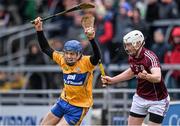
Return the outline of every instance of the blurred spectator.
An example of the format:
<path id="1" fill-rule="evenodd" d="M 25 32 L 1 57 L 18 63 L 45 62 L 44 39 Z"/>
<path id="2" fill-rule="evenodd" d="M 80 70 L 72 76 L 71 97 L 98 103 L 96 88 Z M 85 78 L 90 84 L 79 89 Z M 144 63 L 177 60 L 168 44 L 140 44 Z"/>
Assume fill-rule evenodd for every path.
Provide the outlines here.
<path id="1" fill-rule="evenodd" d="M 77 39 L 78 36 L 82 33 L 83 33 L 83 29 L 81 23 L 82 15 L 79 13 L 75 13 L 74 16 L 73 25 L 70 25 L 66 35 L 65 38 L 66 36 L 66 40 L 64 41 L 70 40 Z"/>
<path id="2" fill-rule="evenodd" d="M 116 33 L 115 32 L 115 28 L 116 28 L 115 24 L 115 20 L 117 15 L 117 7 L 113 4 L 116 4 L 114 0 L 104 0 L 102 1 L 104 6 L 106 10 L 105 21 L 107 19 L 111 21 L 113 26 L 113 33 Z M 114 38 L 114 34 L 113 35 Z"/>
<path id="3" fill-rule="evenodd" d="M 104 6 L 106 10 L 105 20 L 106 18 L 112 21 L 113 22 L 114 22 L 115 12 L 116 14 L 115 10 L 116 12 L 114 5 L 114 1 L 112 0 L 106 0 L 102 1 Z"/>
<path id="4" fill-rule="evenodd" d="M 146 11 L 147 7 L 147 3 L 146 0 L 136 0 L 136 4 L 134 8 L 138 8 L 140 11 L 141 19 L 145 19 Z"/>
<path id="5" fill-rule="evenodd" d="M 48 0 L 36 0 L 35 3 L 36 1 L 36 6 L 38 14 L 38 16 L 45 14 L 47 15 L 46 11 L 47 13 L 48 11 Z"/>
<path id="6" fill-rule="evenodd" d="M 106 9 L 103 4 L 99 4 L 97 7 L 96 14 L 96 36 L 98 40 L 101 50 L 101 51 L 103 55 L 102 59 L 105 64 L 111 63 L 110 62 L 110 53 L 112 41 L 113 33 L 113 25 L 111 21 L 112 18 L 108 18 L 108 16 L 106 16 L 107 13 Z"/>
<path id="7" fill-rule="evenodd" d="M 72 13 L 66 13 L 65 15 L 54 17 L 56 18 L 52 18 L 51 23 L 56 23 L 57 27 L 59 27 L 59 30 L 51 32 L 50 35 L 50 37 L 54 37 L 58 35 L 63 36 L 65 36 L 68 32 L 70 26 L 74 25 L 74 12 L 70 12 Z M 50 8 L 53 9 L 54 9 L 52 13 L 53 14 L 55 14 L 65 10 L 73 6 L 77 5 L 77 0 L 61 0 L 57 1 L 54 2 L 57 2 L 55 8 Z M 52 7 L 54 7 L 53 5 Z"/>
<path id="8" fill-rule="evenodd" d="M 80 2 L 84 3 L 88 2 L 86 3 L 91 3 L 97 0 L 80 0 Z"/>
<path id="9" fill-rule="evenodd" d="M 6 11 L 4 6 L 0 4 L 0 29 L 5 29 L 7 26 L 9 22 L 9 17 L 10 19 L 9 15 L 10 14 Z"/>
<path id="10" fill-rule="evenodd" d="M 24 87 L 25 83 L 25 79 L 22 73 L 16 72 L 17 73 L 13 73 L 10 75 L 9 73 L 8 77 L 9 75 L 10 77 L 9 81 L 7 78 L 7 75 L 5 72 L 0 72 L 0 90 L 6 91 L 14 89 L 22 89 Z"/>
<path id="11" fill-rule="evenodd" d="M 22 13 L 18 10 L 21 8 L 22 3 L 25 3 L 21 0 L 12 0 L 14 1 L 10 0 L 5 0 L 4 3 L 4 5 L 10 16 L 9 26 L 21 25 L 22 23 L 22 17 L 20 17 L 20 13 Z"/>
<path id="12" fill-rule="evenodd" d="M 132 29 L 131 27 L 132 23 L 130 17 L 129 18 L 128 13 L 131 11 L 132 12 L 130 5 L 126 2 L 121 2 L 120 1 L 119 6 L 118 14 L 115 20 L 115 32 L 112 42 L 113 40 L 113 42 L 115 46 L 114 50 L 116 55 L 113 59 L 115 63 L 119 62 L 120 63 L 127 63 L 126 53 L 125 53 L 122 41 L 123 41 L 123 37 L 126 33 Z"/>
<path id="13" fill-rule="evenodd" d="M 25 60 L 26 65 L 41 65 L 45 64 L 44 56 L 43 55 L 39 48 L 39 46 L 34 42 L 30 42 L 29 47 L 29 53 L 26 58 L 26 62 Z M 44 78 L 48 79 L 44 76 L 47 76 L 43 73 L 39 73 L 33 72 L 35 73 L 31 73 L 30 76 L 28 86 L 27 88 L 34 89 L 42 89 L 43 87 L 47 87 L 47 85 L 43 85 L 44 83 L 42 82 L 46 79 Z"/>
<path id="14" fill-rule="evenodd" d="M 8 89 L 7 80 L 7 76 L 5 72 L 0 71 L 0 90 L 7 90 Z"/>
<path id="15" fill-rule="evenodd" d="M 33 20 L 36 16 L 37 14 L 37 5 L 35 0 L 24 0 L 26 1 L 22 0 L 20 1 L 19 12 L 22 18 L 23 23 L 25 23 L 25 22 Z"/>
<path id="16" fill-rule="evenodd" d="M 131 28 L 135 30 L 139 30 L 143 32 L 142 33 L 146 36 L 149 37 L 148 31 L 149 33 L 149 27 L 147 23 L 144 19 L 141 18 L 141 14 L 139 8 L 135 8 L 137 7 L 133 8 L 132 12 L 131 23 Z M 149 40 L 150 39 L 146 40 L 146 44 L 145 47 L 151 47 L 152 44 L 151 43 Z"/>
<path id="17" fill-rule="evenodd" d="M 162 19 L 167 19 L 178 18 L 178 7 L 175 1 L 173 0 L 161 0 L 161 2 L 159 6 L 159 18 Z"/>
<path id="18" fill-rule="evenodd" d="M 51 73 L 52 72 L 48 73 L 47 72 L 49 81 L 48 89 L 62 89 L 63 87 L 63 76 L 62 72 L 53 72 Z M 54 49 L 60 52 L 64 51 L 63 50 L 63 44 L 64 44 L 62 40 L 59 38 L 51 38 L 53 39 L 49 40 L 50 46 Z M 50 61 L 50 64 L 56 65 L 55 62 L 54 63 L 51 59 Z M 48 56 L 47 58 L 49 59 Z"/>
<path id="19" fill-rule="evenodd" d="M 40 50 L 38 45 L 34 42 L 30 42 L 29 46 L 28 44 L 29 52 L 29 53 L 26 58 L 26 62 L 24 62 L 28 65 L 36 65 L 34 64 L 39 65 L 45 64 L 44 58 L 42 52 Z"/>
<path id="20" fill-rule="evenodd" d="M 62 52 L 63 50 L 64 40 L 61 39 L 61 37 L 56 37 L 52 38 L 48 40 L 49 44 L 52 48 L 58 50 L 56 51 Z M 48 64 L 53 64 L 54 66 L 54 62 L 47 57 L 46 56 L 43 58 L 48 58 L 46 60 Z"/>
<path id="21" fill-rule="evenodd" d="M 124 3 L 120 3 L 117 17 L 116 16 L 116 20 L 115 23 L 116 21 L 115 27 L 116 25 L 115 33 L 113 41 L 114 42 L 122 43 L 123 35 L 129 31 L 130 29 L 131 21 L 129 15 L 128 17 L 128 12 L 131 11 L 132 11 L 130 5 L 126 2 Z"/>
<path id="22" fill-rule="evenodd" d="M 22 89 L 25 85 L 25 79 L 23 74 L 19 72 L 16 72 L 12 74 L 12 77 L 9 83 L 8 84 L 10 85 L 10 89 Z"/>
<path id="23" fill-rule="evenodd" d="M 157 55 L 160 61 L 160 63 L 164 63 L 164 58 L 165 54 L 168 50 L 169 48 L 167 42 L 165 42 L 165 36 L 162 29 L 158 29 L 154 31 L 153 39 L 154 41 L 151 48 L 153 52 Z"/>
<path id="24" fill-rule="evenodd" d="M 148 4 L 146 14 L 146 20 L 147 22 L 151 22 L 155 20 L 162 19 L 168 19 L 177 18 L 178 16 L 178 7 L 175 1 L 173 0 L 161 0 L 159 4 L 158 1 L 159 0 L 148 0 Z"/>
<path id="25" fill-rule="evenodd" d="M 81 43 L 83 50 L 83 55 L 91 55 L 92 53 L 92 49 L 90 45 L 89 41 L 84 33 L 83 33 L 79 35 L 79 39 Z"/>
<path id="26" fill-rule="evenodd" d="M 180 26 L 176 26 L 178 27 L 173 28 L 172 33 L 171 31 L 170 41 L 173 47 L 174 48 L 170 51 L 166 53 L 164 62 L 167 64 L 180 64 L 180 57 L 179 59 L 180 55 Z M 168 87 L 171 88 L 180 88 L 180 70 L 174 70 L 172 74 L 172 78 L 170 78 L 170 80 L 168 84 Z"/>
<path id="27" fill-rule="evenodd" d="M 134 8 L 132 12 L 132 18 L 131 16 L 132 22 L 131 27 L 133 28 L 131 29 L 143 31 L 141 32 L 146 36 L 147 36 L 148 28 L 147 24 L 146 23 L 142 18 L 141 20 L 141 14 L 139 9 L 138 8 Z"/>
<path id="28" fill-rule="evenodd" d="M 136 4 L 138 0 L 127 0 L 125 1 L 129 1 L 128 2 L 132 7 L 133 8 L 137 7 L 136 6 Z"/>
<path id="29" fill-rule="evenodd" d="M 175 0 L 177 4 L 178 8 L 179 18 L 180 16 L 180 12 L 179 14 L 180 10 L 180 0 Z"/>
<path id="30" fill-rule="evenodd" d="M 146 13 L 145 20 L 150 23 L 154 21 L 154 20 L 158 20 L 159 18 L 159 12 L 158 14 L 159 10 L 159 7 L 158 0 L 147 0 L 147 8 Z"/>
<path id="31" fill-rule="evenodd" d="M 61 52 L 63 48 L 64 43 L 63 40 L 62 42 L 60 38 L 54 38 L 50 40 L 51 44 L 52 47 L 56 50 Z"/>

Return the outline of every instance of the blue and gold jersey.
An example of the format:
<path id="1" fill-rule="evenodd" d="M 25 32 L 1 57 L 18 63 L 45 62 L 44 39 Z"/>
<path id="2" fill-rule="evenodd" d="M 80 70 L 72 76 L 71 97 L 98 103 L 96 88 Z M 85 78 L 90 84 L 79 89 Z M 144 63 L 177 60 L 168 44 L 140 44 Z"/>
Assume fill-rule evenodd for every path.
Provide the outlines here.
<path id="1" fill-rule="evenodd" d="M 90 60 L 90 56 L 82 56 L 82 58 L 78 61 L 77 61 L 75 65 L 71 66 L 69 66 L 66 64 L 62 54 L 56 51 L 54 51 L 53 54 L 53 59 L 61 68 L 63 73 L 64 87 L 61 96 L 61 98 L 73 105 L 81 107 L 89 107 L 93 105 L 92 87 L 93 75 L 93 71 L 95 67 L 95 66 L 91 64 Z"/>

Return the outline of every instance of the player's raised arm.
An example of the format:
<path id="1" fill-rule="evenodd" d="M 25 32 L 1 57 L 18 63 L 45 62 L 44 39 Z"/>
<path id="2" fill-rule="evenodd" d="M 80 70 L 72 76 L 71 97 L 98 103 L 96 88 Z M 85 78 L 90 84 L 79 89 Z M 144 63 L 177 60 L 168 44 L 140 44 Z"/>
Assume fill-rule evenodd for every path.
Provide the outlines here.
<path id="1" fill-rule="evenodd" d="M 92 14 L 88 14 L 84 16 L 83 17 L 81 23 L 82 21 L 82 25 L 84 29 L 84 31 L 87 37 L 91 44 L 93 50 L 93 54 L 90 58 L 90 60 L 93 65 L 97 65 L 99 63 L 100 57 L 100 50 L 96 42 L 95 41 L 94 37 L 95 38 L 94 20 L 94 16 L 90 15 Z"/>
<path id="2" fill-rule="evenodd" d="M 89 40 L 93 50 L 93 55 L 91 55 L 90 60 L 93 65 L 97 65 L 99 61 L 100 57 L 100 50 L 94 38 L 95 36 L 95 32 L 94 28 L 88 28 L 90 29 L 86 29 L 85 32 L 86 35 Z"/>
<path id="3" fill-rule="evenodd" d="M 52 55 L 54 50 L 49 46 L 48 42 L 45 37 L 43 31 L 42 22 L 40 17 L 37 17 L 35 20 L 35 21 L 34 25 L 37 32 L 38 41 L 42 51 L 46 54 L 51 58 L 52 58 Z"/>

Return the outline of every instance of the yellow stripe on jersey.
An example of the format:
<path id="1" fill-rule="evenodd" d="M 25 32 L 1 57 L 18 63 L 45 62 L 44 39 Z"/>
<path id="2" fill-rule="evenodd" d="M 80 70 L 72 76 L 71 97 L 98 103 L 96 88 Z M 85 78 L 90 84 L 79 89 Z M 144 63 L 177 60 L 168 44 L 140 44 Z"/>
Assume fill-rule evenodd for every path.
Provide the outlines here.
<path id="1" fill-rule="evenodd" d="M 77 123 L 76 125 L 75 123 L 75 126 L 79 126 L 81 123 L 83 119 L 87 113 L 89 109 L 90 108 L 83 108 L 83 111 L 81 115 L 80 119 Z"/>
<path id="2" fill-rule="evenodd" d="M 61 98 L 73 105 L 81 107 L 88 107 L 92 106 L 93 102 L 92 91 L 93 71 L 95 67 L 95 66 L 91 64 L 90 60 L 90 56 L 82 56 L 82 57 L 75 65 L 71 66 L 69 66 L 66 64 L 62 54 L 56 51 L 54 52 L 53 53 L 53 60 L 61 67 L 63 74 L 64 86 L 63 90 L 61 94 Z"/>

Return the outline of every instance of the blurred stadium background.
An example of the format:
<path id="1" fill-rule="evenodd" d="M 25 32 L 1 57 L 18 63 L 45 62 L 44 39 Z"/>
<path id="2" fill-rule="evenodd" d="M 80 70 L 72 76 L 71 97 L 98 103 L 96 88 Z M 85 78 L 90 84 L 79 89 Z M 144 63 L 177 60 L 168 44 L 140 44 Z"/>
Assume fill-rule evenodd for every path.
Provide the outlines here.
<path id="1" fill-rule="evenodd" d="M 97 8 L 91 12 L 96 16 L 96 27 L 97 37 L 103 56 L 103 61 L 107 74 L 113 76 L 123 71 L 128 67 L 127 60 L 127 56 L 123 49 L 122 40 L 122 36 L 129 31 L 133 29 L 137 29 L 142 31 L 146 37 L 146 48 L 151 49 L 156 53 L 159 58 L 162 65 L 163 75 L 172 100 L 170 108 L 162 125 L 180 125 L 180 106 L 179 102 L 180 98 L 180 0 L 0 0 L 0 125 L 38 125 L 44 114 L 48 111 L 50 107 L 56 100 L 63 86 L 62 73 L 58 66 L 51 61 L 48 57 L 41 53 L 37 42 L 36 33 L 33 27 L 29 22 L 38 16 L 44 17 L 64 10 L 81 2 L 95 2 Z M 82 125 L 126 125 L 127 121 L 128 113 L 133 94 L 135 91 L 136 83 L 135 79 L 110 87 L 102 88 L 100 78 L 100 73 L 97 68 L 94 73 L 93 89 L 94 99 L 94 104 Z M 44 25 L 44 30 L 51 46 L 55 49 L 61 51 L 65 41 L 71 39 L 78 39 L 82 43 L 84 50 L 84 54 L 91 54 L 91 49 L 83 32 L 81 24 L 82 11 L 71 13 L 47 21 Z"/>

